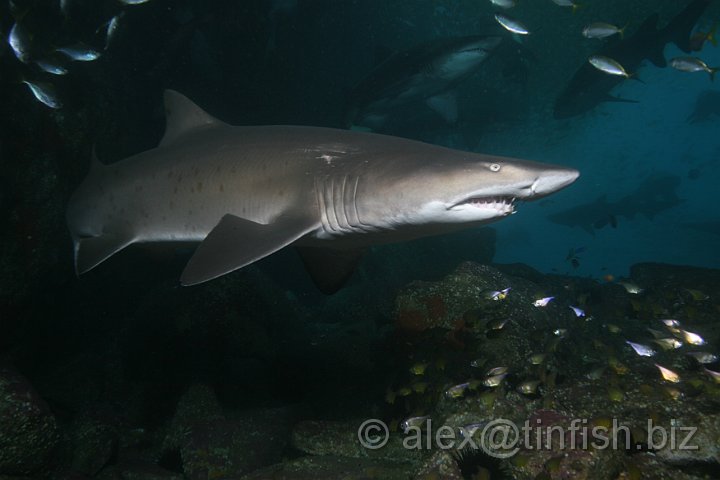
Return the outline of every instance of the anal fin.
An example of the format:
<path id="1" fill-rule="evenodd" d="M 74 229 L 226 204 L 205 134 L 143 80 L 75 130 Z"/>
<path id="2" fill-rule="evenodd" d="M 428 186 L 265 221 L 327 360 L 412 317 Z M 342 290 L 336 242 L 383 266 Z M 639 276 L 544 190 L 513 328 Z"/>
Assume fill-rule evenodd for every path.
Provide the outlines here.
<path id="1" fill-rule="evenodd" d="M 353 249 L 345 250 L 317 247 L 297 247 L 297 250 L 301 257 L 306 269 L 319 290 L 326 294 L 331 294 L 337 292 L 347 281 L 352 275 L 356 268 L 365 249 Z"/>
<path id="2" fill-rule="evenodd" d="M 75 240 L 75 270 L 78 275 L 85 273 L 135 241 L 135 236 L 128 233 L 105 233 L 94 237 L 80 238 Z"/>

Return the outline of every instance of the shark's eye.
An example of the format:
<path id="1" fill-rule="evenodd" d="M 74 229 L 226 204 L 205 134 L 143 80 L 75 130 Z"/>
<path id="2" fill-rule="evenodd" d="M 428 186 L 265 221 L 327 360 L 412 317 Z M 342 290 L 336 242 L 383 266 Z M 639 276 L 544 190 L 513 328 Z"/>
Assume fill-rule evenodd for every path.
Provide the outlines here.
<path id="1" fill-rule="evenodd" d="M 496 172 L 500 171 L 501 167 L 500 164 L 494 163 L 492 164 L 490 164 L 489 168 L 492 172 Z"/>

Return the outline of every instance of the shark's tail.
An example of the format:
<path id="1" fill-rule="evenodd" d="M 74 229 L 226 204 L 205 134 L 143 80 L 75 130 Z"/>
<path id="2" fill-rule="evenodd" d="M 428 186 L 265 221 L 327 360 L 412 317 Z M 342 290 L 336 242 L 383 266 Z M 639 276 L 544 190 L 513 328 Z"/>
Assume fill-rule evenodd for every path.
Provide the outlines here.
<path id="1" fill-rule="evenodd" d="M 712 0 L 694 0 L 663 29 L 662 36 L 666 42 L 671 42 L 675 44 L 685 53 L 690 53 L 693 49 L 691 41 L 691 33 L 700 18 Z"/>

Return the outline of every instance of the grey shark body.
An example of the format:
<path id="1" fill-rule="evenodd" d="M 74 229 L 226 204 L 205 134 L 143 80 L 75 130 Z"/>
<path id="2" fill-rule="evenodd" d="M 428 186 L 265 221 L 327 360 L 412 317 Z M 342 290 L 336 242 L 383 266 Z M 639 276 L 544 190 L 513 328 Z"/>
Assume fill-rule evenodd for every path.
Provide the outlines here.
<path id="1" fill-rule="evenodd" d="M 185 285 L 204 282 L 254 262 L 290 244 L 305 247 L 305 261 L 321 289 L 331 291 L 338 288 L 348 276 L 361 249 L 372 244 L 401 241 L 496 221 L 514 212 L 514 201 L 539 198 L 571 184 L 579 175 L 575 169 L 452 150 L 415 141 L 369 133 L 313 127 L 283 126 L 232 127 L 213 118 L 180 94 L 168 90 L 165 97 L 168 116 L 165 136 L 158 147 L 105 167 L 96 162 L 88 176 L 73 195 L 68 206 L 67 221 L 75 243 L 76 272 L 86 272 L 126 246 L 138 242 L 202 242 L 184 270 L 180 281 Z"/>
<path id="2" fill-rule="evenodd" d="M 501 36 L 468 36 L 443 39 L 420 45 L 408 50 L 395 53 L 382 62 L 355 86 L 350 94 L 347 116 L 347 126 L 361 126 L 378 129 L 385 123 L 385 118 L 393 109 L 414 101 L 424 101 L 447 120 L 453 123 L 457 118 L 457 104 L 451 89 L 474 72 L 485 61 L 501 42 Z"/>

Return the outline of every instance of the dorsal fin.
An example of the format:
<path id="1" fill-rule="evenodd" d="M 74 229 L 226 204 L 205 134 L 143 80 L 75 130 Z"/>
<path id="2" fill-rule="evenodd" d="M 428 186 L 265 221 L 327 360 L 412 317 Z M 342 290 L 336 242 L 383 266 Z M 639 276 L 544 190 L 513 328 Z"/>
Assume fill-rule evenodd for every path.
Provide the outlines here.
<path id="1" fill-rule="evenodd" d="M 204 111 L 185 96 L 173 90 L 166 90 L 164 93 L 164 102 L 166 117 L 166 128 L 165 133 L 160 143 L 160 146 L 166 146 L 172 143 L 184 135 L 196 129 L 216 125 L 224 125 L 224 123 L 218 120 Z"/>

